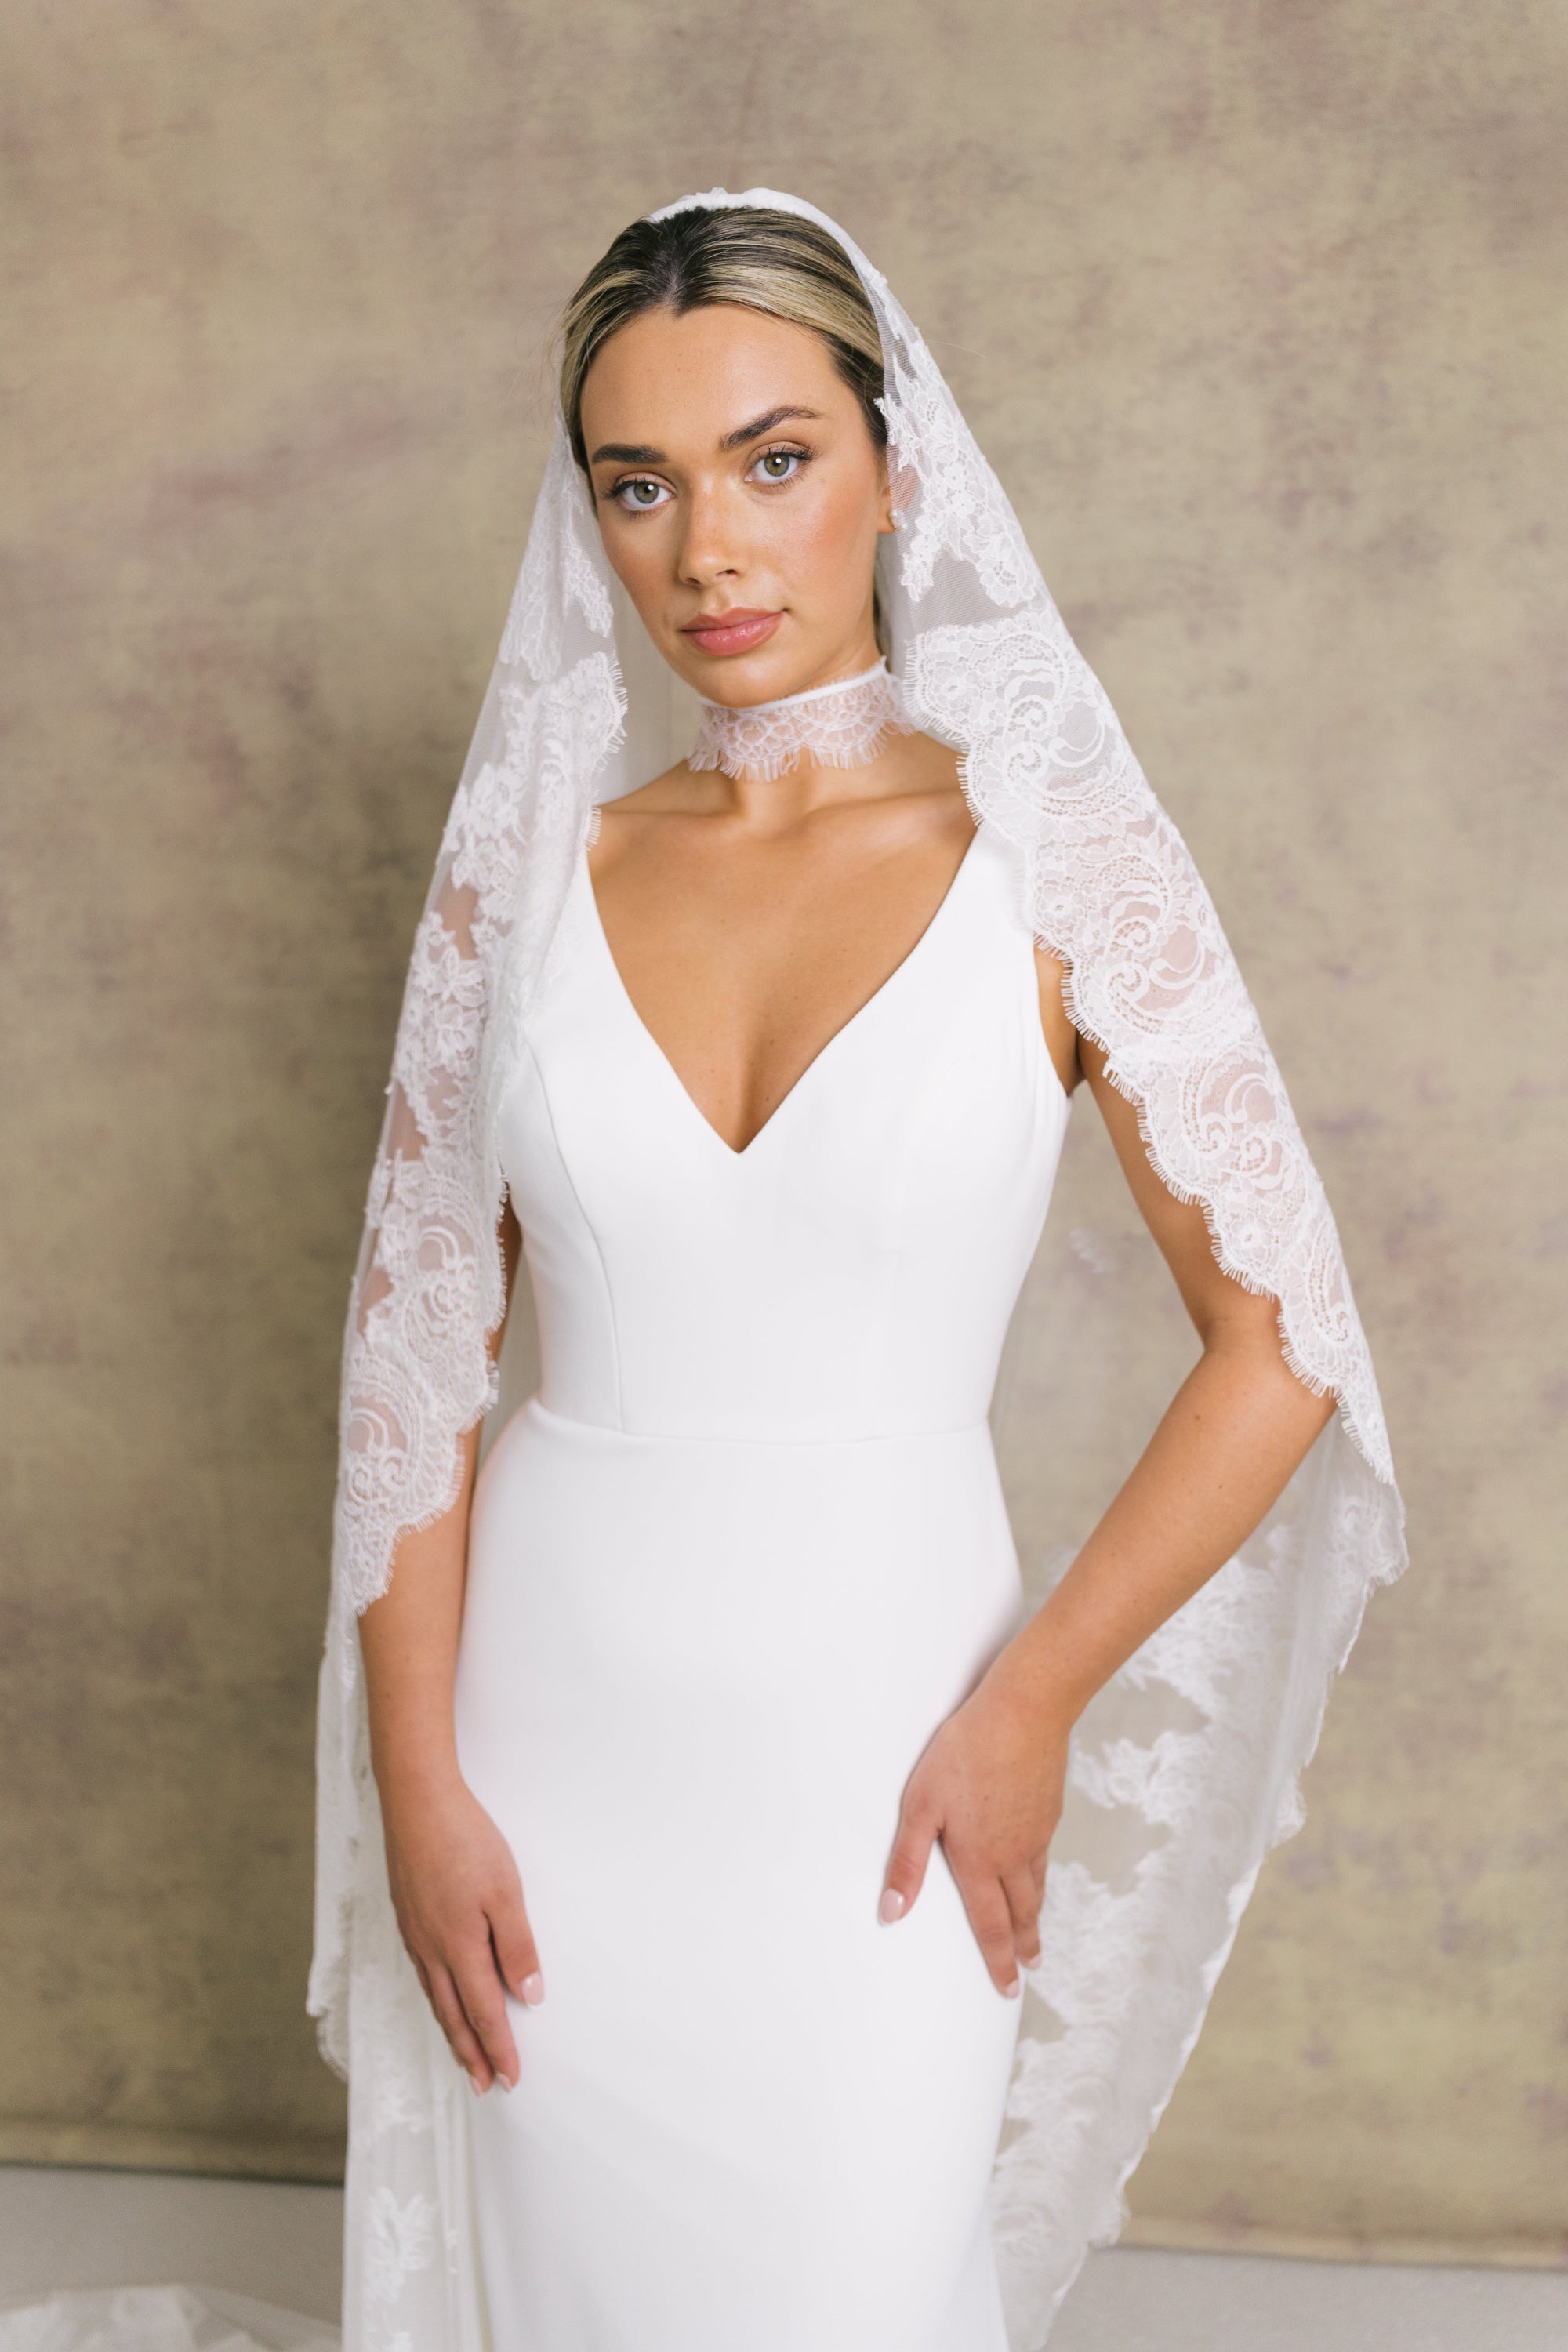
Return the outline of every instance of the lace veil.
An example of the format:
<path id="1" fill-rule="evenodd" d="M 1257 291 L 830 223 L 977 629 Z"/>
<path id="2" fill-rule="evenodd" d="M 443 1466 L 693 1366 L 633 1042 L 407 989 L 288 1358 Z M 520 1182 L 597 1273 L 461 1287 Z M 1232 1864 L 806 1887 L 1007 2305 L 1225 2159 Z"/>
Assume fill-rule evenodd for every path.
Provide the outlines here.
<path id="1" fill-rule="evenodd" d="M 1069 639 L 1008 503 L 920 336 L 879 275 L 831 220 L 793 197 L 761 190 L 685 198 L 680 205 L 763 205 L 819 221 L 847 250 L 873 303 L 882 338 L 897 531 L 881 544 L 879 583 L 894 676 L 914 724 L 957 749 L 973 811 L 1016 846 L 1034 929 L 1070 971 L 1070 1011 L 1139 1111 L 1151 1161 L 1175 1195 L 1203 1203 L 1220 1263 L 1248 1287 L 1275 1296 L 1289 1364 L 1340 1408 L 1266 1525 L 1092 1703 L 1076 1736 L 1070 1804 L 1052 1853 L 1042 1964 L 1030 1981 L 994 2190 L 994 2224 L 1015 2352 L 1037 2352 L 1089 2245 L 1117 2234 L 1123 2189 L 1186 2061 L 1267 1848 L 1300 1823 L 1297 1783 L 1370 1590 L 1403 1566 L 1402 1521 L 1376 1387 L 1326 1199 L 1211 901 L 1175 828 L 1153 797 L 1099 682 Z M 468 2195 L 460 2078 L 426 2012 L 391 1916 L 365 1727 L 356 1615 L 385 1588 L 398 1536 L 439 1517 L 458 1492 L 459 1443 L 497 1397 L 486 1340 L 504 1310 L 497 1223 L 505 1196 L 492 1117 L 549 957 L 568 881 L 602 803 L 668 765 L 668 676 L 613 587 L 586 493 L 558 429 L 504 635 L 415 941 L 345 1339 L 333 1592 L 320 1705 L 317 1937 L 310 1998 L 328 2056 L 352 2081 L 346 2339 L 351 2352 L 477 2352 L 486 2343 Z"/>

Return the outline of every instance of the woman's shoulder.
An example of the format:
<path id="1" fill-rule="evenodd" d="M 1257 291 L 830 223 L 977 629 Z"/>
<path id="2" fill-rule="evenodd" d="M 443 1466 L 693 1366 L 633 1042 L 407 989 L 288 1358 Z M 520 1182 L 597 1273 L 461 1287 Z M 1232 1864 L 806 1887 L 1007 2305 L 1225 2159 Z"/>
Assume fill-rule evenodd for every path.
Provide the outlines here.
<path id="1" fill-rule="evenodd" d="M 662 774 L 624 794 L 597 805 L 589 870 L 600 877 L 629 857 L 635 866 L 650 852 L 658 858 L 668 855 L 671 844 L 690 824 L 722 813 L 722 796 L 712 790 L 713 779 L 705 775 L 693 776 L 682 761 Z"/>

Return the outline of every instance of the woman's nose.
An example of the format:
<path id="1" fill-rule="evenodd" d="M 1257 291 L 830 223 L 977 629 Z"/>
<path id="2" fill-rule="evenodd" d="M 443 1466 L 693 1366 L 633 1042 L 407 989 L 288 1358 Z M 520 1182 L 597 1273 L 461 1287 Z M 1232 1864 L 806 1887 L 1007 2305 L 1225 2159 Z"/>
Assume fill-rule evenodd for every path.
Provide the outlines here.
<path id="1" fill-rule="evenodd" d="M 743 551 L 737 542 L 733 516 L 726 511 L 728 503 L 721 496 L 699 488 L 689 494 L 683 519 L 684 526 L 677 560 L 682 580 L 700 587 L 719 579 L 739 577 L 744 569 Z"/>

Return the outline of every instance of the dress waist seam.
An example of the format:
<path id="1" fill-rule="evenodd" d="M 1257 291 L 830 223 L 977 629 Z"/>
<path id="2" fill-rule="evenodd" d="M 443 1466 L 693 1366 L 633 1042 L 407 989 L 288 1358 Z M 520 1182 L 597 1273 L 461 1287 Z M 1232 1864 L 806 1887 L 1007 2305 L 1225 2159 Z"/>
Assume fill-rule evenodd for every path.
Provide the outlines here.
<path id="1" fill-rule="evenodd" d="M 837 1434 L 784 1436 L 719 1431 L 689 1431 L 632 1430 L 566 1415 L 545 1405 L 537 1394 L 525 1402 L 520 1412 L 576 1435 L 620 1441 L 632 1445 L 747 1446 L 777 1452 L 926 1444 L 970 1437 L 979 1433 L 990 1435 L 989 1412 L 961 1424 Z"/>

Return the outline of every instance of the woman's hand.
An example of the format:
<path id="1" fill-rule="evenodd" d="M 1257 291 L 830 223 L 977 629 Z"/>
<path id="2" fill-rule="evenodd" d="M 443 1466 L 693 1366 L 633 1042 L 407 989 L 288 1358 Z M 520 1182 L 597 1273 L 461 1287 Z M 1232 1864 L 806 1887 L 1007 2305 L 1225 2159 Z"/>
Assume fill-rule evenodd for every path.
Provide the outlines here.
<path id="1" fill-rule="evenodd" d="M 543 2000 L 543 1985 L 515 1860 L 500 1830 L 461 1779 L 454 1776 L 435 1790 L 401 1791 L 390 1805 L 383 1799 L 389 1881 L 399 1929 L 437 2021 L 477 2095 L 499 2079 L 510 2090 L 519 2079 L 519 2059 L 503 1998 L 508 1989 L 530 2007 Z"/>
<path id="2" fill-rule="evenodd" d="M 1014 1672 L 1005 1650 L 970 1697 L 938 1728 L 907 1782 L 879 1916 L 888 1924 L 904 1916 L 919 1895 L 933 1843 L 939 1837 L 987 1968 L 999 1990 L 1012 1998 L 1020 1992 L 1019 1964 L 1034 1966 L 1039 1958 L 1038 1918 L 1043 1901 L 1047 1848 L 1060 1815 L 1067 1772 L 1070 1717 L 1043 1700 L 1038 1685 Z"/>

